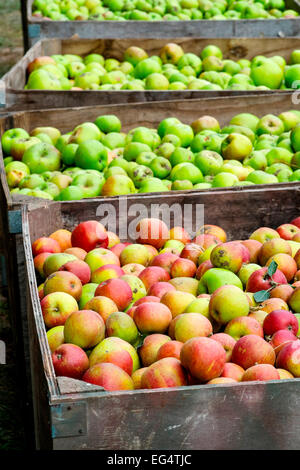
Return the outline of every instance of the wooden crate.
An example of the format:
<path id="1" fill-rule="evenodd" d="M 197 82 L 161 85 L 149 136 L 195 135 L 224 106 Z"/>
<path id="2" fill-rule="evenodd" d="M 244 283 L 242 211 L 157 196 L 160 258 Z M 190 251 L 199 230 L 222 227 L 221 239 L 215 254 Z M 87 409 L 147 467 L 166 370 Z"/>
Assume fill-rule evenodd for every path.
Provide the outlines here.
<path id="1" fill-rule="evenodd" d="M 280 19 L 228 20 L 224 21 L 208 20 L 176 21 L 83 21 L 57 21 L 36 19 L 32 15 L 32 6 L 33 0 L 27 0 L 27 28 L 28 46 L 30 47 L 41 38 L 69 38 L 73 36 L 84 38 L 151 38 L 159 37 L 163 38 L 182 37 L 242 37 L 295 37 L 300 35 L 300 18 L 286 19 Z M 298 0 L 286 0 L 287 7 L 300 12 L 300 5 Z"/>
<path id="2" fill-rule="evenodd" d="M 53 231 L 63 227 L 71 230 L 81 221 L 95 219 L 102 220 L 96 217 L 100 201 L 96 200 L 56 203 L 33 209 L 22 208 L 22 223 L 27 285 L 27 314 L 29 331 L 36 444 L 37 448 L 70 449 L 162 450 L 221 449 L 298 449 L 300 444 L 298 425 L 300 417 L 299 407 L 300 379 L 220 385 L 193 386 L 167 389 L 107 392 L 101 388 L 68 378 L 56 378 L 51 360 L 38 294 L 31 248 L 32 242 L 38 237 L 48 235 Z M 300 203 L 300 189 L 265 189 L 251 187 L 244 191 L 221 191 L 218 203 L 213 193 L 200 194 L 196 193 L 177 196 L 168 193 L 162 202 L 170 206 L 174 203 L 182 205 L 192 204 L 191 218 L 195 216 L 198 204 L 204 204 L 204 222 L 221 225 L 227 232 L 230 239 L 246 238 L 259 226 L 275 227 L 299 215 Z M 118 221 L 117 232 L 133 220 L 123 213 Z M 151 205 L 158 202 L 154 195 L 149 195 L 142 199 L 150 214 Z M 118 209 L 118 201 L 113 197 L 107 201 Z M 126 199 L 129 207 L 137 201 L 130 197 Z"/>
<path id="3" fill-rule="evenodd" d="M 199 55 L 202 49 L 209 44 L 214 44 L 221 48 L 224 58 L 235 60 L 243 58 L 250 59 L 259 54 L 269 57 L 276 55 L 280 55 L 288 61 L 292 51 L 300 48 L 300 38 L 254 38 L 250 41 L 244 38 L 184 38 L 173 37 L 168 39 L 61 39 L 44 39 L 37 42 L 26 54 L 0 81 L 0 105 L 7 111 L 53 108 L 104 105 L 109 104 L 191 99 L 229 96 L 234 97 L 241 95 L 261 95 L 277 93 L 281 90 L 257 90 L 249 91 L 225 90 L 219 91 L 207 90 L 156 91 L 152 90 L 139 91 L 129 90 L 107 91 L 71 91 L 37 90 L 23 90 L 27 80 L 27 66 L 31 61 L 40 56 L 56 54 L 76 54 L 84 56 L 91 53 L 103 54 L 105 58 L 112 57 L 123 61 L 124 53 L 128 47 L 135 45 L 144 49 L 151 55 L 157 55 L 162 47 L 167 43 L 171 41 L 181 45 L 185 52 L 192 52 Z"/>

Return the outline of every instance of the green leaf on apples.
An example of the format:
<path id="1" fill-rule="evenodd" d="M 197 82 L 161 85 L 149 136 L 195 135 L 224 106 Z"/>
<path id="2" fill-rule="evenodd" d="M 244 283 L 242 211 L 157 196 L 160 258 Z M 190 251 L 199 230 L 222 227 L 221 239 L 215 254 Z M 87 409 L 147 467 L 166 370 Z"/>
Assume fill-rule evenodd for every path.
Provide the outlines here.
<path id="1" fill-rule="evenodd" d="M 138 339 L 134 346 L 135 346 L 136 350 L 138 350 L 143 344 L 145 337 L 146 339 L 147 334 L 140 334 Z"/>
<path id="2" fill-rule="evenodd" d="M 278 265 L 276 262 L 277 261 L 272 261 L 269 266 L 268 269 L 267 273 L 271 278 L 274 275 L 277 269 Z"/>
<path id="3" fill-rule="evenodd" d="M 256 292 L 253 296 L 254 300 L 258 303 L 260 303 L 270 298 L 270 292 L 267 290 L 263 290 Z"/>

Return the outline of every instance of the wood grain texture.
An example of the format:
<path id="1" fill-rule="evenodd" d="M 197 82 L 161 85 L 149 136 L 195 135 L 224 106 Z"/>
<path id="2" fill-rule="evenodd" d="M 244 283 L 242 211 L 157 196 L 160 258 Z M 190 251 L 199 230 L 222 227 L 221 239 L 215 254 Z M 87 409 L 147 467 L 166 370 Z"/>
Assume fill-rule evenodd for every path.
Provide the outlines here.
<path id="1" fill-rule="evenodd" d="M 237 91 L 233 90 L 211 91 L 188 90 L 176 91 L 132 91 L 128 90 L 110 91 L 65 91 L 23 90 L 27 80 L 27 67 L 30 62 L 41 55 L 63 54 L 70 53 L 84 56 L 91 53 L 103 54 L 105 58 L 112 57 L 122 61 L 125 50 L 130 46 L 135 45 L 146 50 L 149 55 L 157 55 L 162 47 L 168 42 L 172 41 L 181 45 L 185 52 L 192 52 L 198 55 L 205 46 L 213 43 L 222 49 L 224 58 L 236 60 L 243 58 L 251 59 L 258 54 L 268 56 L 280 55 L 288 61 L 292 50 L 300 48 L 300 38 L 272 38 L 254 38 L 250 41 L 245 38 L 188 38 L 173 37 L 168 39 L 136 39 L 132 38 L 126 39 L 44 39 L 36 43 L 26 54 L 2 79 L 6 87 L 5 97 L 6 111 L 27 110 L 44 108 L 54 108 L 103 105 L 110 104 L 191 99 L 207 98 L 228 96 L 235 97 L 242 95 L 260 95 L 271 94 L 281 92 L 279 90 L 271 91 L 256 90 L 250 91 Z"/>

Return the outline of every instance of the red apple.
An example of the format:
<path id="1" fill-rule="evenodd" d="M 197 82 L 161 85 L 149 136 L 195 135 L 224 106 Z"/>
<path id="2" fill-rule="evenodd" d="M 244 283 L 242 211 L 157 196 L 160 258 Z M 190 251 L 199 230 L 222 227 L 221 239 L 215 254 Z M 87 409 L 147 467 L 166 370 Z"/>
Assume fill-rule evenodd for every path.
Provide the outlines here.
<path id="1" fill-rule="evenodd" d="M 49 237 L 41 237 L 33 242 L 32 247 L 33 258 L 40 254 L 45 252 L 48 253 L 59 253 L 62 251 L 60 246 L 58 242 L 55 240 Z"/>
<path id="2" fill-rule="evenodd" d="M 170 276 L 168 272 L 163 268 L 159 266 L 150 266 L 146 268 L 140 273 L 139 278 L 143 283 L 144 284 L 147 291 L 150 289 L 152 285 L 156 283 L 161 281 L 166 282 L 170 280 Z"/>
<path id="3" fill-rule="evenodd" d="M 294 235 L 300 230 L 296 225 L 290 224 L 282 224 L 275 230 L 279 233 L 280 237 L 286 240 L 292 240 Z"/>
<path id="4" fill-rule="evenodd" d="M 300 376 L 300 340 L 296 340 L 284 346 L 278 355 L 276 361 L 276 367 L 284 369 L 291 373 L 294 377 L 299 378 Z"/>
<path id="5" fill-rule="evenodd" d="M 262 338 L 264 337 L 264 333 L 262 325 L 254 318 L 247 316 L 240 316 L 242 317 L 235 318 L 228 322 L 225 328 L 224 333 L 225 333 L 233 337 L 237 341 L 243 336 L 251 334 L 260 336 Z"/>
<path id="6" fill-rule="evenodd" d="M 87 355 L 83 349 L 76 345 L 67 343 L 59 346 L 52 354 L 52 359 L 55 372 L 57 376 L 63 376 L 72 378 L 77 379 L 81 379 L 84 373 L 89 367 L 89 360 Z"/>
<path id="7" fill-rule="evenodd" d="M 109 239 L 105 227 L 100 223 L 94 220 L 83 222 L 76 226 L 72 233 L 71 240 L 73 247 L 78 247 L 83 249 L 88 252 L 96 248 L 108 248 Z"/>
<path id="8" fill-rule="evenodd" d="M 273 286 L 272 282 L 274 283 L 283 284 L 287 284 L 287 280 L 284 274 L 278 269 L 274 273 L 271 280 L 269 276 L 267 275 L 268 267 L 264 267 L 259 269 L 251 274 L 247 282 L 246 291 L 251 292 L 257 292 L 261 290 L 266 290 Z"/>
<path id="9" fill-rule="evenodd" d="M 271 338 L 270 343 L 274 349 L 276 356 L 277 356 L 284 346 L 292 341 L 296 341 L 298 339 L 291 330 L 283 329 L 283 330 L 279 330 L 274 333 Z"/>
<path id="10" fill-rule="evenodd" d="M 78 277 L 83 285 L 89 283 L 91 278 L 91 272 L 90 268 L 88 264 L 82 260 L 79 259 L 77 260 L 70 261 L 66 263 L 59 268 L 59 271 L 66 271 L 72 273 Z"/>
<path id="11" fill-rule="evenodd" d="M 242 382 L 251 381 L 260 381 L 279 380 L 280 376 L 277 370 L 273 365 L 269 364 L 258 364 L 248 368 L 244 373 L 242 377 Z"/>
<path id="12" fill-rule="evenodd" d="M 154 218 L 145 218 L 141 219 L 137 225 L 136 230 L 137 235 L 136 240 L 137 243 L 148 244 L 153 246 L 158 249 L 162 248 L 167 240 L 169 239 L 169 231 L 167 225 L 162 221 L 158 219 Z"/>
<path id="13" fill-rule="evenodd" d="M 119 311 L 123 311 L 127 308 L 130 303 L 132 299 L 132 291 L 128 283 L 121 279 L 109 279 L 109 280 L 102 282 L 97 288 L 95 292 L 95 296 L 105 296 L 113 300 L 118 307 Z"/>
<path id="14" fill-rule="evenodd" d="M 232 351 L 236 342 L 236 341 L 233 337 L 228 334 L 221 332 L 222 333 L 217 333 L 213 334 L 210 338 L 213 339 L 218 342 L 222 345 L 225 351 L 226 355 L 226 362 L 230 362 L 232 354 Z"/>
<path id="15" fill-rule="evenodd" d="M 296 316 L 292 312 L 285 310 L 274 310 L 268 314 L 264 321 L 263 326 L 264 333 L 271 336 L 277 331 L 285 329 L 293 332 L 295 336 L 298 331 L 299 327 L 298 320 Z"/>
<path id="16" fill-rule="evenodd" d="M 170 291 L 174 291 L 176 290 L 175 287 L 168 282 L 158 281 L 160 282 L 155 282 L 155 283 L 151 285 L 150 289 L 148 291 L 148 295 L 151 296 L 155 296 L 161 299 L 165 293 Z"/>
<path id="17" fill-rule="evenodd" d="M 272 347 L 269 343 L 259 336 L 250 334 L 240 338 L 235 345 L 232 353 L 232 357 L 231 361 L 237 364 L 246 369 L 256 364 L 269 364 L 274 365 L 275 361 L 275 353 Z"/>

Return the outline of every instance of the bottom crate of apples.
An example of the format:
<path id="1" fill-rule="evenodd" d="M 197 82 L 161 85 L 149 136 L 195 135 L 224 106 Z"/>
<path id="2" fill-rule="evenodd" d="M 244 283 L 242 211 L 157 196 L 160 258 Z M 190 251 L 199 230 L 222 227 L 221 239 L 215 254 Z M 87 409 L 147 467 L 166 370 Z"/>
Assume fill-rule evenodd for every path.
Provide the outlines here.
<path id="1" fill-rule="evenodd" d="M 133 242 L 121 242 L 115 233 L 107 232 L 101 223 L 95 220 L 81 222 L 70 231 L 63 228 L 35 240 L 32 249 L 39 287 L 40 304 L 56 376 L 64 376 L 100 386 L 107 391 L 165 388 L 198 385 L 289 379 L 300 377 L 300 342 L 298 338 L 300 313 L 300 216 L 277 227 L 258 227 L 244 240 L 227 240 L 226 232 L 219 226 L 206 224 L 199 228 L 199 233 L 193 238 L 181 227 L 168 228 L 164 222 L 155 218 L 143 218 L 136 227 L 137 239 Z"/>

